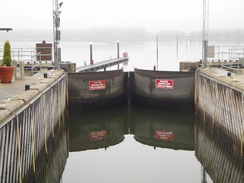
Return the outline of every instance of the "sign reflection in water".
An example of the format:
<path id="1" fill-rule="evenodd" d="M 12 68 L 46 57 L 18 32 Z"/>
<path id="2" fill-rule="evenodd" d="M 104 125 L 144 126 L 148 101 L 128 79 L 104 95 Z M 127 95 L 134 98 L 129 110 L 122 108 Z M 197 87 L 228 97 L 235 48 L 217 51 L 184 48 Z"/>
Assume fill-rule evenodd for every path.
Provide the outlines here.
<path id="1" fill-rule="evenodd" d="M 132 122 L 133 120 L 132 128 L 132 132 L 135 136 L 135 139 L 139 142 L 152 146 L 165 148 L 187 150 L 194 150 L 194 116 L 192 112 L 170 111 L 162 111 L 164 110 L 159 111 L 146 108 L 142 108 L 136 107 L 132 112 Z"/>
<path id="2" fill-rule="evenodd" d="M 140 107 L 132 107 L 131 115 L 131 119 L 128 120 L 127 112 L 126 108 L 121 107 L 117 109 L 110 109 L 109 112 L 103 110 L 91 112 L 85 112 L 81 115 L 72 115 L 69 125 L 70 135 L 70 151 L 78 151 L 108 147 L 119 143 L 123 141 L 126 134 L 134 134 L 134 137 L 138 142 L 152 146 L 175 149 L 190 150 L 194 151 L 194 117 L 192 113 L 181 112 L 177 111 L 177 116 L 175 116 L 175 112 L 166 111 L 159 111 Z"/>
<path id="3" fill-rule="evenodd" d="M 183 182 L 201 180 L 201 170 L 200 165 L 194 155 L 194 115 L 191 111 L 189 113 L 177 111 L 177 112 L 158 110 L 154 110 L 147 108 L 132 105 L 131 112 L 125 107 L 120 107 L 112 109 L 105 109 L 97 111 L 87 112 L 80 114 L 70 116 L 69 126 L 70 136 L 70 154 L 66 168 L 63 177 L 63 182 L 95 182 L 103 179 L 103 182 L 114 182 L 115 180 L 109 176 L 112 174 L 116 177 L 116 182 L 133 182 L 132 180 L 143 182 L 153 181 L 163 176 L 168 183 L 178 181 Z M 72 176 L 76 170 L 79 170 L 79 175 L 75 173 L 79 178 Z M 186 169 L 190 175 L 193 174 L 191 178 L 185 175 Z M 188 165 L 179 162 L 189 160 Z M 150 169 L 148 173 L 142 174 L 146 169 Z M 178 173 L 182 176 L 171 176 Z M 154 148 L 159 156 L 156 156 Z M 91 171 L 94 176 L 91 177 Z M 119 148 L 119 152 L 115 150 Z M 173 154 L 177 155 L 174 158 Z"/>
<path id="4" fill-rule="evenodd" d="M 109 146 L 117 144 L 124 140 L 124 136 L 126 127 L 125 128 L 126 122 L 126 112 L 124 108 L 119 108 L 122 110 L 111 110 L 114 112 L 109 112 L 104 110 L 100 111 L 89 112 L 85 112 L 79 115 L 72 114 L 69 124 L 70 138 L 70 152 L 76 151 L 80 151 L 92 149 L 105 148 Z"/>

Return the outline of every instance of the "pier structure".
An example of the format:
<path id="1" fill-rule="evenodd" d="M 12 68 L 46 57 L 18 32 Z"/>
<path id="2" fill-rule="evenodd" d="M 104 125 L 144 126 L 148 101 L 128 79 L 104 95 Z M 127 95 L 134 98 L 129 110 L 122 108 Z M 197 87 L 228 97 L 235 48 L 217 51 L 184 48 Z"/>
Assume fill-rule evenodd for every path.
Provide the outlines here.
<path id="1" fill-rule="evenodd" d="M 88 65 L 83 66 L 79 67 L 76 68 L 76 72 L 94 72 L 99 70 L 103 70 L 106 71 L 106 68 L 116 65 L 118 65 L 118 70 L 119 68 L 119 64 L 124 63 L 129 61 L 129 57 L 127 56 L 123 57 L 120 57 L 116 58 L 103 61 L 102 61 Z"/>

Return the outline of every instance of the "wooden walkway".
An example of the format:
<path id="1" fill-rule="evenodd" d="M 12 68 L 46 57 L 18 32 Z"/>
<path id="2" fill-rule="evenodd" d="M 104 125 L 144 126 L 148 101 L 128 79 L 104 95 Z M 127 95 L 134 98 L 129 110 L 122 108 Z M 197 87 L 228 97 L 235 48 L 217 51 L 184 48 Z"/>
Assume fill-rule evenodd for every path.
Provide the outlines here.
<path id="1" fill-rule="evenodd" d="M 98 70 L 102 70 L 102 69 L 106 70 L 107 67 L 109 67 L 120 64 L 121 63 L 129 61 L 129 58 L 127 57 L 121 57 L 119 58 L 111 59 L 107 60 L 92 64 L 93 65 L 89 65 L 78 67 L 76 68 L 76 72 L 93 72 Z"/>

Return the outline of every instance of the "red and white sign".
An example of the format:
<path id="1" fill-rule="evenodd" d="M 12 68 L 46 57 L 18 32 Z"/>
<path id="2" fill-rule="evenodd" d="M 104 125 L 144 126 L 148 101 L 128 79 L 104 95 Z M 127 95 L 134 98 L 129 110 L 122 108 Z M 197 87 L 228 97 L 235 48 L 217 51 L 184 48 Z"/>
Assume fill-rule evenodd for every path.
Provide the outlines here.
<path id="1" fill-rule="evenodd" d="M 173 89 L 174 85 L 174 81 L 173 80 L 161 79 L 156 79 L 155 82 L 155 86 L 156 88 L 169 89 Z"/>
<path id="2" fill-rule="evenodd" d="M 104 130 L 100 131 L 94 131 L 90 132 L 90 141 L 96 141 L 104 139 L 106 139 L 106 131 Z"/>
<path id="3" fill-rule="evenodd" d="M 99 90 L 106 89 L 106 80 L 98 80 L 94 81 L 89 81 L 89 90 Z"/>
<path id="4" fill-rule="evenodd" d="M 171 131 L 164 131 L 156 130 L 156 134 L 154 135 L 156 135 L 156 139 L 168 141 L 173 141 L 173 132 Z"/>

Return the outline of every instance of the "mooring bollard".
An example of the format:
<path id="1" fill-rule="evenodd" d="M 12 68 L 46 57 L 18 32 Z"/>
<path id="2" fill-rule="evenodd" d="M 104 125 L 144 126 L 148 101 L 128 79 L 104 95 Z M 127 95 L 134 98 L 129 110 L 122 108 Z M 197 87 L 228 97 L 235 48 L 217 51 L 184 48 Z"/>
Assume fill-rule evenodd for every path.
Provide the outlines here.
<path id="1" fill-rule="evenodd" d="M 231 76 L 231 72 L 229 72 L 228 71 L 227 76 Z"/>
<path id="2" fill-rule="evenodd" d="M 30 85 L 25 85 L 25 89 L 26 91 L 30 89 Z"/>
<path id="3" fill-rule="evenodd" d="M 44 73 L 44 78 L 47 78 L 48 74 L 47 76 L 47 73 Z"/>

